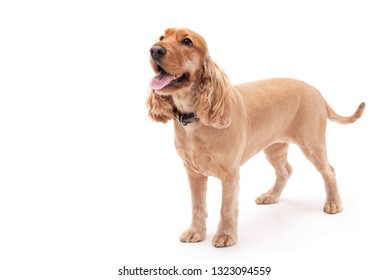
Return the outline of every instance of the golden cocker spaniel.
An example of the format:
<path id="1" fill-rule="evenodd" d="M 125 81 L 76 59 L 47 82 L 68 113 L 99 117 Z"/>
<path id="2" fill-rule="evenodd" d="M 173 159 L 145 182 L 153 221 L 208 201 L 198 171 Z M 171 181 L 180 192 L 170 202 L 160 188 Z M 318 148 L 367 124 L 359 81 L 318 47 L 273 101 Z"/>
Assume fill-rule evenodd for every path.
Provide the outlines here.
<path id="1" fill-rule="evenodd" d="M 362 114 L 366 104 L 361 103 L 355 113 L 349 117 L 338 116 L 328 104 L 317 89 L 301 81 L 283 78 L 277 78 L 258 81 L 233 86 L 225 74 L 210 57 L 205 40 L 198 34 L 188 29 L 169 28 L 150 49 L 150 62 L 156 76 L 149 82 L 150 89 L 147 104 L 149 115 L 153 120 L 164 123 L 170 120 L 174 121 L 176 150 L 183 161 L 188 175 L 192 198 L 192 221 L 189 227 L 180 237 L 181 242 L 196 242 L 204 240 L 206 235 L 206 192 L 208 175 L 219 178 L 222 183 L 222 201 L 220 222 L 212 243 L 217 247 L 233 246 L 237 240 L 238 200 L 240 166 L 253 156 L 262 150 L 275 170 L 277 180 L 270 189 L 256 198 L 256 204 L 266 204 L 277 203 L 284 187 L 292 173 L 292 168 L 287 160 L 287 152 L 289 143 L 297 144 L 323 177 L 326 191 L 325 212 L 333 214 L 342 211 L 342 203 L 338 192 L 334 169 L 329 163 L 327 157 L 325 135 L 327 119 L 345 124 L 355 122 Z"/>

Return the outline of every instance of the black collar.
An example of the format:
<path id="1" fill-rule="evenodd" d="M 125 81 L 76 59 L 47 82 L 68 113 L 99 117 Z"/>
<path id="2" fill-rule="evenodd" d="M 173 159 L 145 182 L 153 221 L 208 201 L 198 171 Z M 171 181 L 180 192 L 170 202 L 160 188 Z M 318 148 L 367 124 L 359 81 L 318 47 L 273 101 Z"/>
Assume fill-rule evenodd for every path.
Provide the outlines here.
<path id="1" fill-rule="evenodd" d="M 197 120 L 198 120 L 198 118 L 195 113 L 191 112 L 192 113 L 181 113 L 178 109 L 174 107 L 173 109 L 173 113 L 176 119 L 184 126 L 193 122 Z"/>

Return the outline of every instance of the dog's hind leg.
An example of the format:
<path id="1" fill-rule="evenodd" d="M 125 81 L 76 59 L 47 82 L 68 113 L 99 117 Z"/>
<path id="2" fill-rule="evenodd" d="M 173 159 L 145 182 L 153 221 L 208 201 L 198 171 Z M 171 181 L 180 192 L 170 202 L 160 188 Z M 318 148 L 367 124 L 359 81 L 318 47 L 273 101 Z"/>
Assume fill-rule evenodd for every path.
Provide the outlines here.
<path id="1" fill-rule="evenodd" d="M 302 150 L 304 154 L 313 164 L 316 168 L 321 174 L 323 178 L 325 184 L 326 194 L 327 195 L 325 204 L 323 209 L 325 213 L 331 214 L 335 214 L 343 210 L 342 204 L 338 190 L 337 186 L 336 177 L 335 171 L 333 167 L 329 164 L 326 151 L 325 139 L 312 146 L 308 143 L 299 143 L 299 145 Z"/>
<path id="2" fill-rule="evenodd" d="M 271 189 L 264 193 L 259 196 L 256 200 L 256 204 L 267 204 L 278 203 L 280 195 L 293 171 L 291 166 L 287 160 L 287 152 L 289 145 L 286 143 L 276 143 L 264 150 L 266 157 L 273 167 L 274 167 L 276 175 L 276 181 Z"/>

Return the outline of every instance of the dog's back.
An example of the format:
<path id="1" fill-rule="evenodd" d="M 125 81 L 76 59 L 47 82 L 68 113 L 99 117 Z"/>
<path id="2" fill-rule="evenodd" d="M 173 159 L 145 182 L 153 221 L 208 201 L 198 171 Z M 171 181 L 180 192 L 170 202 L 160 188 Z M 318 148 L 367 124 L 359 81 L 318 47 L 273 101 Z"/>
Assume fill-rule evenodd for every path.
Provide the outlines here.
<path id="1" fill-rule="evenodd" d="M 325 102 L 318 90 L 311 86 L 303 82 L 297 80 L 282 78 L 276 78 L 242 84 L 235 86 L 242 98 L 248 117 L 248 141 L 246 151 L 243 162 L 244 162 L 259 151 L 264 149 L 270 145 L 277 142 L 295 142 L 307 133 L 313 132 L 310 128 L 325 127 L 327 116 Z"/>

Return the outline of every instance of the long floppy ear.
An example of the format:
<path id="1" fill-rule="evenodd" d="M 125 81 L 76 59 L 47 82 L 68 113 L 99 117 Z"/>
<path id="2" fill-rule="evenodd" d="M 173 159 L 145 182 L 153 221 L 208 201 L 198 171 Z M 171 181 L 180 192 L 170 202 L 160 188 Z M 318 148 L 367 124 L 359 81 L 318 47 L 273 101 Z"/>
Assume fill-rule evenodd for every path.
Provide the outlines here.
<path id="1" fill-rule="evenodd" d="M 146 105 L 149 111 L 149 117 L 155 121 L 165 123 L 170 120 L 174 118 L 173 111 L 173 102 L 171 97 L 169 96 L 163 96 L 156 94 L 153 90 L 149 90 L 149 95 L 146 101 Z"/>
<path id="2" fill-rule="evenodd" d="M 229 97 L 230 83 L 225 73 L 208 57 L 205 61 L 203 66 L 204 68 L 204 72 L 199 85 L 199 89 L 196 93 L 196 97 L 194 101 L 194 110 L 199 118 L 205 125 L 221 129 L 229 126 L 231 122 L 230 104 L 231 98 Z"/>

